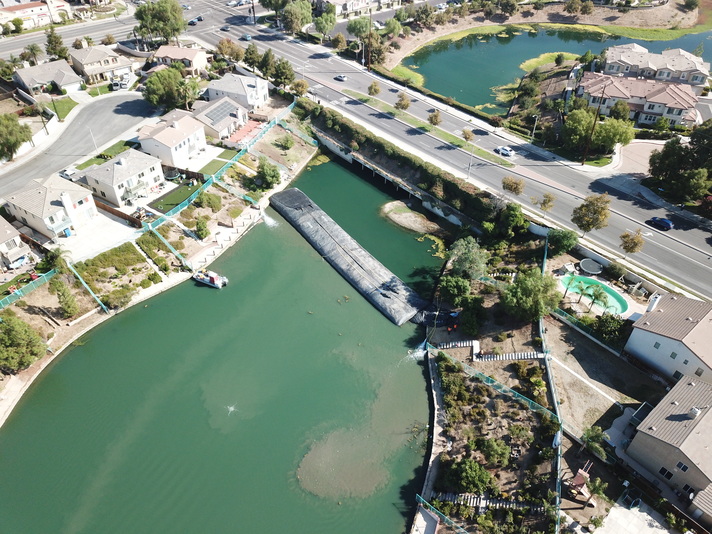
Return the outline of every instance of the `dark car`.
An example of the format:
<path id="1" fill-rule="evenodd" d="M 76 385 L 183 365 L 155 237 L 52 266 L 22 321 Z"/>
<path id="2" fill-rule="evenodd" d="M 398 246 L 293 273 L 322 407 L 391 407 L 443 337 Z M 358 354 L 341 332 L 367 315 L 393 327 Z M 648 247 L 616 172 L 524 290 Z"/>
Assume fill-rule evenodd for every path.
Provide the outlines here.
<path id="1" fill-rule="evenodd" d="M 671 220 L 664 218 L 654 217 L 649 220 L 645 223 L 661 230 L 666 231 L 670 230 L 674 228 L 674 224 Z"/>
<path id="2" fill-rule="evenodd" d="M 228 31 L 230 30 L 230 26 L 223 26 L 219 29 L 222 31 Z"/>
<path id="3" fill-rule="evenodd" d="M 203 21 L 204 19 L 202 15 L 199 16 L 195 19 L 198 21 Z"/>
<path id="4" fill-rule="evenodd" d="M 197 19 L 193 19 L 188 22 L 189 25 L 193 26 L 197 25 Z"/>

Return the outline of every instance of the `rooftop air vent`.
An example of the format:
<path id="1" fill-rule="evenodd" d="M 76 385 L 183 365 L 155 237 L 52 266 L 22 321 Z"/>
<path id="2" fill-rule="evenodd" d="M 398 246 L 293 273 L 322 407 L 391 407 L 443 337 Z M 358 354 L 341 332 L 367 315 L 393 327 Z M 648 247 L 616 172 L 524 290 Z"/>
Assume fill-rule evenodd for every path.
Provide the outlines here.
<path id="1" fill-rule="evenodd" d="M 700 415 L 701 411 L 699 408 L 693 406 L 690 410 L 688 414 L 688 415 L 691 419 L 695 419 Z"/>

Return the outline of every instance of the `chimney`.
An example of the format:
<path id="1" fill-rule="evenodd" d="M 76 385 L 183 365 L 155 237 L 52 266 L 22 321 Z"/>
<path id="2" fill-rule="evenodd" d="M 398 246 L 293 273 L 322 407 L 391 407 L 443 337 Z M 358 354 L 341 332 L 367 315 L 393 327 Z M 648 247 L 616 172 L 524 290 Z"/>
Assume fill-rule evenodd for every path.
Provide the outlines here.
<path id="1" fill-rule="evenodd" d="M 691 419 L 695 419 L 700 415 L 701 411 L 700 409 L 694 406 L 693 406 L 688 413 L 688 417 Z"/>
<path id="2" fill-rule="evenodd" d="M 126 159 L 123 157 L 119 158 L 118 157 L 117 164 L 120 165 L 125 166 L 126 164 Z"/>
<path id="3" fill-rule="evenodd" d="M 657 294 L 650 299 L 646 312 L 651 312 L 655 310 L 659 302 L 663 295 Z"/>

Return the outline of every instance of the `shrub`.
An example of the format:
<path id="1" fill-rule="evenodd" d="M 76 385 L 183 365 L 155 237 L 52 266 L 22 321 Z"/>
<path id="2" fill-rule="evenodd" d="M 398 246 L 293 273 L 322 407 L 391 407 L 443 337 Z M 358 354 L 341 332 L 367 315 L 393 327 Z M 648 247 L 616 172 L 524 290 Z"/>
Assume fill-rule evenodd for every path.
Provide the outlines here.
<path id="1" fill-rule="evenodd" d="M 147 279 L 151 281 L 152 283 L 156 284 L 161 283 L 162 279 L 159 273 L 152 271 L 147 277 Z"/>
<path id="2" fill-rule="evenodd" d="M 124 286 L 120 288 L 112 291 L 101 299 L 105 306 L 114 309 L 124 307 L 129 304 L 134 292 L 129 286 Z"/>
<path id="3" fill-rule="evenodd" d="M 206 238 L 211 234 L 208 228 L 205 220 L 201 218 L 196 221 L 195 233 L 198 238 L 202 240 Z"/>
<path id="4" fill-rule="evenodd" d="M 141 288 L 145 289 L 151 286 L 153 282 L 152 282 L 148 277 L 141 280 L 140 284 L 139 284 Z"/>
<path id="5" fill-rule="evenodd" d="M 210 208 L 213 213 L 220 211 L 221 207 L 221 197 L 218 195 L 209 193 L 202 191 L 196 198 L 193 203 L 198 207 L 206 207 Z"/>
<path id="6" fill-rule="evenodd" d="M 622 277 L 627 273 L 627 269 L 621 263 L 613 261 L 608 265 L 604 267 L 605 274 L 611 279 L 616 280 L 620 279 Z"/>

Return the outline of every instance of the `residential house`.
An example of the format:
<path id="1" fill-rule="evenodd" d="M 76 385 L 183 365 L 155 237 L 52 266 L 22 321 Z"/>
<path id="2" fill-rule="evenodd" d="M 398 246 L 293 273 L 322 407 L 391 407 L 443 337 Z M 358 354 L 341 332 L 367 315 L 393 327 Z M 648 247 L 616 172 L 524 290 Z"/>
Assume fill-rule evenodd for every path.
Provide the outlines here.
<path id="1" fill-rule="evenodd" d="M 114 158 L 100 165 L 94 165 L 85 169 L 81 182 L 86 184 L 95 194 L 119 207 L 131 205 L 133 200 L 142 196 L 147 196 L 149 192 L 155 191 L 164 180 L 161 162 L 157 157 L 132 149 L 123 152 Z"/>
<path id="2" fill-rule="evenodd" d="M 13 76 L 14 82 L 22 89 L 31 94 L 41 92 L 48 88 L 53 84 L 57 86 L 60 90 L 66 90 L 68 93 L 80 91 L 83 81 L 81 77 L 76 74 L 65 60 L 59 60 L 16 70 Z"/>
<path id="3" fill-rule="evenodd" d="M 267 81 L 261 78 L 238 75 L 229 73 L 224 75 L 221 79 L 213 80 L 208 85 L 205 94 L 207 100 L 212 101 L 225 97 L 230 98 L 251 112 L 262 107 L 269 100 L 269 91 Z"/>
<path id="4" fill-rule="evenodd" d="M 188 48 L 169 45 L 163 45 L 158 49 L 154 55 L 154 60 L 159 64 L 164 64 L 169 66 L 176 62 L 183 64 L 183 69 L 188 75 L 195 76 L 199 76 L 201 71 L 207 70 L 208 64 L 207 54 L 204 49 L 194 48 Z"/>
<path id="5" fill-rule="evenodd" d="M 121 78 L 125 75 L 130 75 L 132 68 L 132 62 L 127 58 L 118 54 L 106 45 L 97 45 L 75 50 L 70 50 L 70 59 L 72 67 L 90 84 L 98 83 L 102 81 L 110 81 L 116 78 Z"/>
<path id="6" fill-rule="evenodd" d="M 28 184 L 6 197 L 8 212 L 17 219 L 38 232 L 50 238 L 55 238 L 61 236 L 68 236 L 82 227 L 91 224 L 98 213 L 90 191 L 80 185 L 61 178 L 57 175 L 52 175 L 47 178 L 31 180 Z"/>
<path id="7" fill-rule="evenodd" d="M 620 100 L 625 101 L 630 109 L 630 118 L 642 125 L 652 125 L 660 118 L 667 118 L 671 126 L 680 125 L 690 127 L 703 122 L 696 108 L 698 98 L 688 85 L 634 78 L 618 77 L 592 72 L 585 72 L 577 89 L 577 96 L 586 98 L 590 105 L 600 109 L 602 115 L 607 116 L 615 103 Z"/>
<path id="8" fill-rule="evenodd" d="M 20 264 L 31 252 L 29 246 L 22 241 L 20 237 L 20 232 L 15 228 L 4 218 L 0 217 L 0 271 L 14 268 Z"/>
<path id="9" fill-rule="evenodd" d="M 710 63 L 697 56 L 679 48 L 666 50 L 658 54 L 650 52 L 645 48 L 635 43 L 608 48 L 602 69 L 604 73 L 612 75 L 639 77 L 643 78 L 689 85 L 695 94 L 699 96 L 707 85 L 710 72 Z"/>
<path id="10" fill-rule="evenodd" d="M 692 375 L 712 380 L 712 303 L 700 301 L 672 293 L 653 297 L 647 311 L 634 323 L 632 332 L 625 346 L 625 351 L 634 356 L 666 376 L 679 379 L 684 375 Z"/>
<path id="11" fill-rule="evenodd" d="M 638 426 L 637 431 L 626 451 L 628 455 L 657 477 L 655 484 L 666 484 L 690 504 L 688 511 L 694 519 L 704 525 L 712 526 L 712 457 L 709 438 L 712 433 L 712 385 L 695 377 L 683 376 L 680 380 Z"/>
<path id="12" fill-rule="evenodd" d="M 373 2 L 369 0 L 316 0 L 316 8 L 319 13 L 323 13 L 326 9 L 327 4 L 331 4 L 334 6 L 336 16 L 342 15 L 367 13 L 370 6 L 376 7 L 381 4 Z"/>
<path id="13" fill-rule="evenodd" d="M 0 7 L 0 24 L 5 24 L 15 19 L 21 19 L 23 22 L 23 30 L 29 30 L 35 28 L 49 25 L 53 23 L 61 23 L 64 18 L 71 20 L 72 16 L 72 11 L 69 3 L 59 0 L 46 0 L 42 1 L 36 1 Z"/>
<path id="14" fill-rule="evenodd" d="M 173 117 L 169 114 L 162 118 L 158 124 L 145 126 L 139 130 L 138 138 L 141 144 L 142 150 L 160 159 L 164 164 L 183 169 L 187 168 L 191 159 L 207 147 L 204 129 L 202 123 L 190 116 Z"/>
<path id="15" fill-rule="evenodd" d="M 206 136 L 218 139 L 225 139 L 246 124 L 247 120 L 247 110 L 239 104 L 228 97 L 222 97 L 217 100 L 208 102 L 204 101 L 194 101 L 191 112 L 173 110 L 172 114 L 188 114 L 203 124 Z"/>

